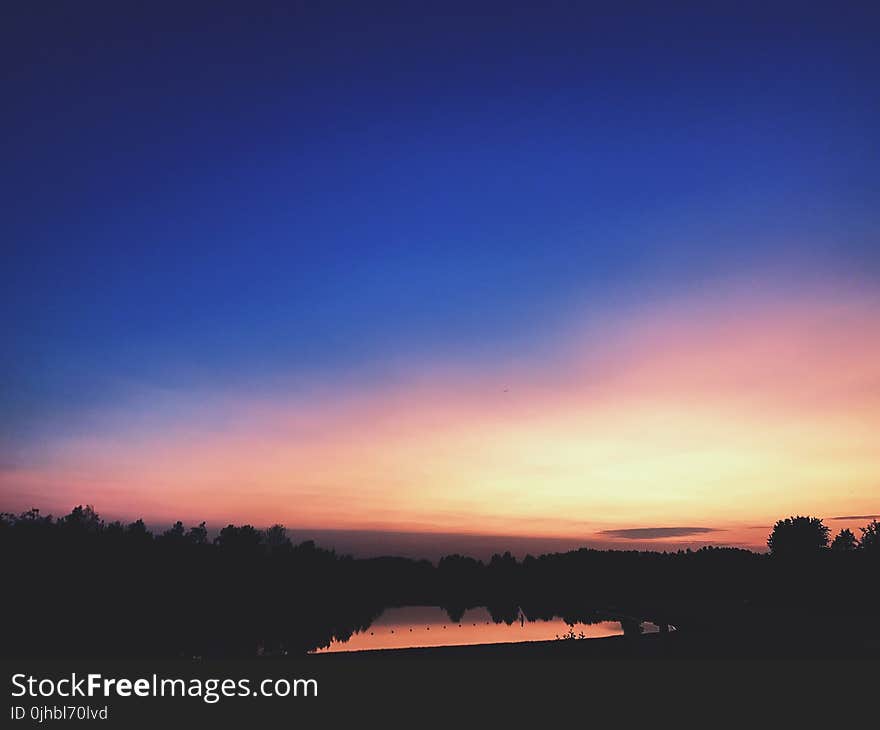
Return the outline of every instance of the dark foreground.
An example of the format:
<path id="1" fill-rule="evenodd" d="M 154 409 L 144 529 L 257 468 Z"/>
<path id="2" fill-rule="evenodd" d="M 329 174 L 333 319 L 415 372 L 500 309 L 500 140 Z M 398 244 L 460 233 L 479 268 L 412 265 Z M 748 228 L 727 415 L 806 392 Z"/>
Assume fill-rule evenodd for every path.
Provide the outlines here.
<path id="1" fill-rule="evenodd" d="M 571 639 L 527 645 L 414 650 L 434 656 L 485 655 L 714 658 L 876 657 L 880 615 L 880 523 L 870 523 L 847 549 L 827 548 L 827 530 L 818 519 L 800 517 L 779 521 L 770 539 L 772 555 L 730 548 L 710 548 L 672 553 L 582 550 L 518 559 L 506 552 L 485 563 L 462 555 L 447 555 L 436 564 L 400 558 L 356 559 L 307 543 L 294 544 L 280 525 L 266 530 L 229 524 L 212 541 L 204 524 L 186 530 L 181 522 L 155 537 L 140 520 L 130 524 L 105 523 L 91 507 L 79 507 L 58 520 L 34 510 L 18 515 L 0 514 L 0 561 L 4 566 L 6 625 L 11 628 L 0 647 L 1 657 L 24 659 L 225 659 L 303 656 L 368 629 L 387 607 L 438 606 L 457 624 L 468 608 L 484 605 L 495 623 L 511 623 L 524 614 L 532 622 L 558 617 L 570 625 L 620 619 L 625 635 L 623 640 Z M 678 627 L 678 631 L 658 638 L 638 635 L 639 621 Z"/>
<path id="2" fill-rule="evenodd" d="M 721 714 L 729 723 L 794 726 L 805 720 L 811 726 L 836 723 L 842 710 L 850 717 L 871 717 L 880 675 L 880 637 L 865 626 L 828 624 L 810 630 L 806 621 L 795 630 L 771 631 L 752 626 L 709 632 L 694 628 L 661 634 L 484 645 L 437 647 L 227 660 L 60 660 L 0 661 L 4 674 L 25 673 L 54 678 L 98 673 L 106 677 L 176 677 L 192 681 L 249 680 L 252 688 L 296 678 L 314 679 L 316 692 L 307 696 L 231 696 L 209 703 L 198 697 L 96 698 L 89 703 L 110 708 L 109 727 L 252 727 L 268 722 L 305 726 L 336 727 L 377 717 L 380 727 L 406 727 L 443 721 L 470 727 L 480 719 L 493 727 L 538 722 L 543 725 L 568 724 L 573 716 L 623 727 L 656 724 L 658 717 L 675 718 L 677 724 L 714 725 Z M 44 698 L 15 700 L 26 708 L 48 704 Z"/>

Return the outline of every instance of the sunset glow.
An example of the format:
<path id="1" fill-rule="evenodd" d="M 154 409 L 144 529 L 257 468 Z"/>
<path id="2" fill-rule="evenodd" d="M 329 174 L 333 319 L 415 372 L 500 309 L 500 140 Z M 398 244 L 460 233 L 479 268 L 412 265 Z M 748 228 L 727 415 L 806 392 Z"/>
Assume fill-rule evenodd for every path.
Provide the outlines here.
<path id="1" fill-rule="evenodd" d="M 220 13 L 209 23 L 197 8 L 24 9 L 6 24 L 5 192 L 1 297 L 4 324 L 0 361 L 0 513 L 37 509 L 57 517 L 88 503 L 106 520 L 144 520 L 157 535 L 175 521 L 207 525 L 212 538 L 225 524 L 285 525 L 295 538 L 359 552 L 355 532 L 370 552 L 437 556 L 441 550 L 518 544 L 517 552 L 584 545 L 645 549 L 727 545 L 763 549 L 774 521 L 799 513 L 823 518 L 830 529 L 863 527 L 880 509 L 880 193 L 877 142 L 880 117 L 875 10 L 729 8 L 562 4 L 426 10 L 420 5 L 277 3 L 277 9 Z"/>
<path id="2" fill-rule="evenodd" d="M 410 374 L 371 386 L 327 383 L 317 394 L 280 386 L 272 393 L 132 393 L 133 401 L 49 442 L 33 464 L 4 470 L 0 484 L 18 510 L 38 503 L 63 512 L 76 500 L 93 502 L 109 515 L 141 516 L 158 523 L 180 518 L 222 524 L 234 520 L 299 527 L 523 535 L 628 541 L 601 535 L 607 530 L 685 525 L 720 531 L 696 535 L 701 543 L 761 545 L 774 518 L 802 509 L 825 516 L 870 514 L 876 507 L 880 431 L 880 340 L 867 334 L 880 331 L 880 306 L 875 295 L 826 287 L 784 298 L 746 296 L 742 290 L 664 305 L 586 329 L 572 327 L 552 352 L 503 362 L 412 363 Z M 656 541 L 678 545 L 681 535 Z"/>

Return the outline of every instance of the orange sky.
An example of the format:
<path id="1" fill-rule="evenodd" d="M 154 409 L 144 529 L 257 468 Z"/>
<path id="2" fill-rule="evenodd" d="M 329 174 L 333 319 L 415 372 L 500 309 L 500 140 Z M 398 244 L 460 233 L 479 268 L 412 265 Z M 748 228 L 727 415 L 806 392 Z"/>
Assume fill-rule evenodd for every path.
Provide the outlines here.
<path id="1" fill-rule="evenodd" d="M 550 349 L 497 361 L 408 363 L 404 375 L 387 377 L 381 384 L 333 383 L 307 390 L 275 385 L 270 389 L 188 393 L 138 390 L 115 410 L 85 423 L 72 435 L 47 440 L 36 459 L 0 471 L 5 510 L 34 506 L 59 513 L 80 502 L 92 502 L 102 514 L 168 521 L 283 523 L 289 526 L 611 539 L 603 530 L 685 526 L 725 530 L 696 537 L 705 543 L 762 545 L 773 520 L 796 512 L 826 517 L 873 514 L 880 506 L 880 307 L 877 297 L 842 285 L 769 297 L 752 297 L 748 286 L 688 297 L 659 308 L 569 327 Z"/>

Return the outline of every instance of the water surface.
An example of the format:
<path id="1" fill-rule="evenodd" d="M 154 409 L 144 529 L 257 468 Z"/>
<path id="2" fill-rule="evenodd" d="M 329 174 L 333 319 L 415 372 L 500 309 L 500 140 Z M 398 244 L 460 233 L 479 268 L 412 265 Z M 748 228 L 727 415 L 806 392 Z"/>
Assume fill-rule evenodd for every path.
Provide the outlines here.
<path id="1" fill-rule="evenodd" d="M 518 619 L 510 623 L 493 621 L 489 611 L 483 607 L 467 609 L 459 622 L 451 621 L 447 612 L 439 607 L 418 606 L 386 609 L 366 630 L 354 634 L 346 641 L 332 641 L 330 646 L 317 649 L 314 653 L 384 649 L 541 641 L 570 638 L 588 639 L 622 635 L 624 631 L 620 621 L 601 621 L 594 623 L 569 623 L 558 617 L 548 620 L 529 620 L 520 610 Z M 659 630 L 653 623 L 643 622 L 641 626 L 645 634 Z"/>

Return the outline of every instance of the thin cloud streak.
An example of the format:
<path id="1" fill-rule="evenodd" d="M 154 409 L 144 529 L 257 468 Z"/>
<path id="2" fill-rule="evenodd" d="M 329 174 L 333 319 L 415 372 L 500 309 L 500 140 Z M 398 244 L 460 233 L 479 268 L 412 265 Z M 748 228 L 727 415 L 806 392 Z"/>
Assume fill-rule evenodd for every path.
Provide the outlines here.
<path id="1" fill-rule="evenodd" d="M 645 539 L 650 540 L 677 537 L 684 537 L 722 531 L 716 528 L 694 527 L 648 527 L 644 528 L 627 528 L 602 530 L 599 534 L 610 537 L 631 540 L 638 540 Z"/>

